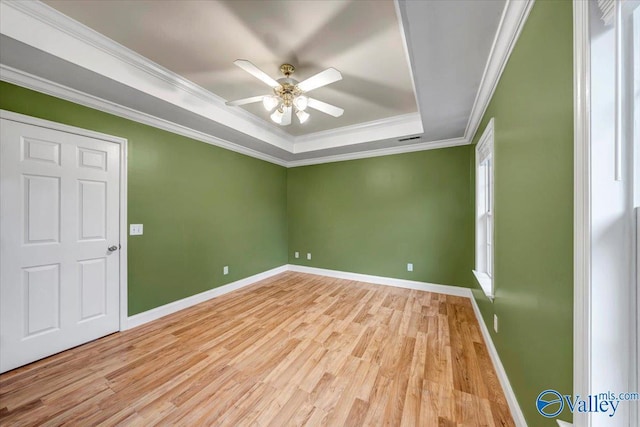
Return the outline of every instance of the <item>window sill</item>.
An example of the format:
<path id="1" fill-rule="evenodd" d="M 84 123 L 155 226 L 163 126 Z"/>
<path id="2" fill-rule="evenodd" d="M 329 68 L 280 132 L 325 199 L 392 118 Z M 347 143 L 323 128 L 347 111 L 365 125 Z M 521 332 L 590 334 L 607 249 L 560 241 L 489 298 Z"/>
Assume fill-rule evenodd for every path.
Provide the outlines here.
<path id="1" fill-rule="evenodd" d="M 477 281 L 481 287 L 487 297 L 493 302 L 494 296 L 492 290 L 493 289 L 492 282 L 492 278 L 486 274 L 475 270 L 472 270 L 475 277 Z"/>

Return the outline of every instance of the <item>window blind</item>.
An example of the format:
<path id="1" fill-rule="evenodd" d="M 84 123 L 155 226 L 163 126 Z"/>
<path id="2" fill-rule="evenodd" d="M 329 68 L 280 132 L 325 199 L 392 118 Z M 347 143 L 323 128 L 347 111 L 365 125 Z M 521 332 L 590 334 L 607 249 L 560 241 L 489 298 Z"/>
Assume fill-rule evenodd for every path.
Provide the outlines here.
<path id="1" fill-rule="evenodd" d="M 615 9 L 615 4 L 616 0 L 598 0 L 598 5 L 600 10 L 602 14 L 601 19 L 604 21 L 605 25 L 609 25 L 613 23 L 614 19 Z"/>
<path id="2" fill-rule="evenodd" d="M 491 157 L 493 150 L 493 129 L 487 129 L 490 131 L 482 135 L 482 137 L 476 148 L 476 152 L 478 164 L 483 163 L 487 158 Z"/>

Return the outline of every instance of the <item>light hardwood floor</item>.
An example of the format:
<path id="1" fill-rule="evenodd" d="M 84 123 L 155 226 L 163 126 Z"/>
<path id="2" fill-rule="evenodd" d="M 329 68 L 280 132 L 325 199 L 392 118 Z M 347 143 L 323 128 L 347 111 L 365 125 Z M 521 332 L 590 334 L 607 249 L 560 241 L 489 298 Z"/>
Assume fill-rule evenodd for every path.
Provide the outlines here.
<path id="1" fill-rule="evenodd" d="M 167 425 L 284 426 L 288 425 L 367 426 L 510 426 L 514 425 L 468 298 L 464 298 L 288 272 L 129 331 L 117 333 L 7 373 L 0 376 L 0 425 Z"/>

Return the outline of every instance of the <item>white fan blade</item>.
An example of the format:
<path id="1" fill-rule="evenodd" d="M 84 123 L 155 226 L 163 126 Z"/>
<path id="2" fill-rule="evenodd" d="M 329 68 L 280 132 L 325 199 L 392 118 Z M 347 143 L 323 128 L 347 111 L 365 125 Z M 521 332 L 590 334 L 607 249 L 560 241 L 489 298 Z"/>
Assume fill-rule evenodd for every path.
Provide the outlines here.
<path id="1" fill-rule="evenodd" d="M 281 125 L 285 126 L 291 124 L 292 114 L 292 107 L 288 107 L 285 111 L 282 120 Z"/>
<path id="2" fill-rule="evenodd" d="M 234 61 L 234 64 L 246 71 L 273 88 L 276 88 L 280 86 L 280 84 L 248 60 L 240 59 Z"/>
<path id="3" fill-rule="evenodd" d="M 260 95 L 262 96 L 258 96 L 231 101 L 226 102 L 227 107 L 228 106 L 239 106 L 252 103 L 260 102 L 264 99 L 264 95 Z"/>
<path id="4" fill-rule="evenodd" d="M 298 88 L 304 92 L 307 92 L 332 83 L 341 80 L 342 76 L 340 72 L 334 68 L 329 68 L 297 84 Z"/>
<path id="5" fill-rule="evenodd" d="M 344 109 L 335 106 L 309 97 L 308 102 L 308 107 L 312 108 L 334 117 L 340 117 L 344 113 Z"/>

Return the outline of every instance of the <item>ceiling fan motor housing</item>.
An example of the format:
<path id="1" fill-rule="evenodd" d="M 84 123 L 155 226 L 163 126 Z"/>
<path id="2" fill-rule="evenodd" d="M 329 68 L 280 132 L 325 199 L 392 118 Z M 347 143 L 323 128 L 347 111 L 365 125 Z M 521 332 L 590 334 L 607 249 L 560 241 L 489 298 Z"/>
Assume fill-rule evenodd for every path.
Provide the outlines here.
<path id="1" fill-rule="evenodd" d="M 285 77 L 275 80 L 248 60 L 238 59 L 233 63 L 268 85 L 273 89 L 273 95 L 259 96 L 232 101 L 228 101 L 226 105 L 239 106 L 262 101 L 263 105 L 267 111 L 272 112 L 271 119 L 275 122 L 285 126 L 291 124 L 291 116 L 294 111 L 301 124 L 305 123 L 310 115 L 305 110 L 310 107 L 335 117 L 340 117 L 345 110 L 309 97 L 305 93 L 342 79 L 341 73 L 334 68 L 329 68 L 300 82 L 290 77 L 295 71 L 295 66 L 285 63 L 280 66 L 280 70 Z"/>
<path id="2" fill-rule="evenodd" d="M 280 71 L 287 77 L 288 77 L 295 72 L 295 68 L 293 65 L 289 64 L 282 64 L 280 68 Z"/>
<path id="3" fill-rule="evenodd" d="M 303 93 L 297 86 L 298 82 L 295 80 L 288 77 L 277 79 L 277 81 L 281 85 L 274 89 L 274 94 L 280 98 L 281 98 L 285 107 L 290 107 L 293 103 L 294 99 Z"/>

